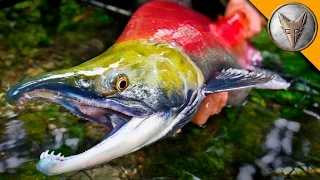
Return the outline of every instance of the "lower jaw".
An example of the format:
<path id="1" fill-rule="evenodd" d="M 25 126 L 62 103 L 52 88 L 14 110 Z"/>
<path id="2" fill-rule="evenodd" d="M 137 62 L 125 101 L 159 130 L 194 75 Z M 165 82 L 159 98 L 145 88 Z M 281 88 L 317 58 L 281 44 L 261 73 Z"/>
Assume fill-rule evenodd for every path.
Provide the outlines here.
<path id="1" fill-rule="evenodd" d="M 66 172 L 79 170 L 87 168 L 101 164 L 107 162 L 124 155 L 132 152 L 148 144 L 148 142 L 158 135 L 166 125 L 166 120 L 161 119 L 162 115 L 153 115 L 149 117 L 140 118 L 134 117 L 131 121 L 126 124 L 114 134 L 97 145 L 90 149 L 80 154 L 73 156 L 64 158 L 61 162 L 56 156 L 46 157 L 41 159 L 37 166 L 38 170 L 45 174 L 50 175 L 65 173 Z"/>

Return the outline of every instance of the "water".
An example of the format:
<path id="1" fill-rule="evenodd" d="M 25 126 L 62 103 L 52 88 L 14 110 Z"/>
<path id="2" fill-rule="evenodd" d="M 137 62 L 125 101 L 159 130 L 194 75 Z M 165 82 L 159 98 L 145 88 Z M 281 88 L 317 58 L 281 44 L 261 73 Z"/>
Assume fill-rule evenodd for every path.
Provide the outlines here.
<path id="1" fill-rule="evenodd" d="M 60 176 L 49 177 L 49 179 L 137 179 L 145 178 L 166 179 L 234 179 L 265 178 L 320 179 L 318 175 L 320 164 L 320 138 L 319 129 L 320 79 L 319 72 L 305 59 L 298 53 L 284 52 L 275 47 L 269 39 L 266 30 L 252 42 L 261 50 L 265 58 L 264 67 L 277 71 L 293 84 L 288 91 L 252 90 L 245 106 L 241 107 L 225 108 L 220 114 L 210 118 L 205 127 L 200 127 L 190 124 L 183 128 L 181 133 L 174 137 L 165 139 L 136 152 L 103 165 L 83 171 L 64 174 Z M 74 154 L 85 151 L 105 137 L 109 129 L 98 124 L 79 119 L 55 105 L 43 103 L 33 103 L 22 109 L 9 105 L 5 100 L 5 92 L 14 84 L 26 78 L 45 72 L 70 67 L 85 61 L 97 55 L 106 49 L 114 42 L 121 31 L 120 26 L 109 18 L 105 11 L 96 7 L 78 4 L 73 1 L 63 1 L 56 14 L 60 14 L 60 21 L 51 20 L 55 26 L 46 26 L 41 17 L 38 1 L 26 1 L 0 11 L 0 84 L 0 179 L 46 179 L 47 177 L 36 170 L 35 166 L 41 153 L 48 149 L 54 150 L 68 156 Z"/>

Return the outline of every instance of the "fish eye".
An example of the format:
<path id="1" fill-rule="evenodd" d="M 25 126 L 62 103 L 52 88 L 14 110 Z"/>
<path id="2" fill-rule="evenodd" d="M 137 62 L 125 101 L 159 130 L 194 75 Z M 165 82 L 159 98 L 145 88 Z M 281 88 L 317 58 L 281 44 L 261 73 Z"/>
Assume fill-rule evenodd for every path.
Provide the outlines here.
<path id="1" fill-rule="evenodd" d="M 84 88 L 89 88 L 91 85 L 92 84 L 90 80 L 84 79 L 80 79 L 79 82 L 80 86 L 82 86 Z"/>
<path id="2" fill-rule="evenodd" d="M 123 74 L 120 74 L 116 79 L 116 80 L 114 85 L 116 90 L 121 91 L 125 90 L 129 85 L 129 81 L 127 76 Z"/>

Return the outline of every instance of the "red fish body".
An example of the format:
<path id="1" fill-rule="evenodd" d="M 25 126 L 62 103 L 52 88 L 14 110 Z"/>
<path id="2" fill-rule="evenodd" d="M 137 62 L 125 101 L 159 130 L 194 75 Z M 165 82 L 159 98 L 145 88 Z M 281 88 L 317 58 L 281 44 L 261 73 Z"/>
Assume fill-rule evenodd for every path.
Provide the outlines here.
<path id="1" fill-rule="evenodd" d="M 135 12 L 122 34 L 116 43 L 131 40 L 148 40 L 158 42 L 165 42 L 179 47 L 193 59 L 201 68 L 205 75 L 208 75 L 209 71 L 221 70 L 227 66 L 238 67 L 235 62 L 226 57 L 232 55 L 236 56 L 242 68 L 252 69 L 250 61 L 255 61 L 257 65 L 261 59 L 259 52 L 249 46 L 246 39 L 247 22 L 242 13 L 237 13 L 232 16 L 225 18 L 221 17 L 216 21 L 214 22 L 205 16 L 191 9 L 185 7 L 173 2 L 161 1 L 154 1 L 144 5 Z M 206 68 L 212 64 L 217 67 L 211 67 L 210 70 Z"/>

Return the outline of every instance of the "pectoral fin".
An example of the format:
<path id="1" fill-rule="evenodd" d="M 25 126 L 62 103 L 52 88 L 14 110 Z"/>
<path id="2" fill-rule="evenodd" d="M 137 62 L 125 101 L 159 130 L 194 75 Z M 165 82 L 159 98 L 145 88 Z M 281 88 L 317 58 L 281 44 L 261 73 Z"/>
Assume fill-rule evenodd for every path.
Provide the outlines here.
<path id="1" fill-rule="evenodd" d="M 228 91 L 246 88 L 253 87 L 259 84 L 263 84 L 273 79 L 273 76 L 262 73 L 250 72 L 246 70 L 236 69 L 229 68 L 231 69 L 224 70 L 219 74 L 214 76 L 210 79 L 207 82 L 203 90 L 205 94 L 207 94 L 219 92 Z"/>
<path id="2" fill-rule="evenodd" d="M 261 69 L 256 68 L 255 72 L 257 72 L 265 74 L 269 76 L 275 77 L 272 80 L 267 82 L 268 83 L 260 84 L 256 85 L 255 88 L 262 89 L 285 89 L 289 88 L 291 84 L 284 79 L 278 74 L 275 72 L 269 70 Z"/>

